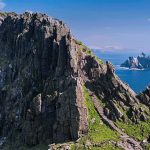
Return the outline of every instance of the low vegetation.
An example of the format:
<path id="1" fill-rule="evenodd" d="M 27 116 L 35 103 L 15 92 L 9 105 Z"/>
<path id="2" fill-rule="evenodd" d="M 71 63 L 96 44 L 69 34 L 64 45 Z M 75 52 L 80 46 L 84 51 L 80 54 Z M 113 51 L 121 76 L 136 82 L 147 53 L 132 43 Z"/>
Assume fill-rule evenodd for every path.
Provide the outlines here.
<path id="1" fill-rule="evenodd" d="M 89 148 L 89 147 L 93 150 L 118 150 L 121 149 L 117 147 L 112 143 L 114 143 L 119 140 L 119 136 L 118 133 L 112 130 L 106 125 L 103 123 L 99 115 L 96 110 L 95 111 L 94 105 L 90 96 L 86 88 L 87 87 L 83 87 L 83 91 L 85 100 L 85 104 L 88 110 L 88 125 L 89 123 L 88 135 L 85 136 L 81 138 L 80 139 L 77 143 L 72 145 L 72 150 L 81 149 Z"/>
<path id="2" fill-rule="evenodd" d="M 79 40 L 75 40 L 76 44 L 79 45 L 79 51 L 81 51 L 87 54 L 88 55 L 89 55 L 95 58 L 99 64 L 103 64 L 103 61 L 95 55 L 93 53 L 91 49 L 90 49 L 81 42 Z"/>
<path id="3" fill-rule="evenodd" d="M 140 122 L 136 124 L 131 123 L 129 122 L 130 123 L 125 123 L 121 122 L 117 121 L 119 122 L 116 122 L 117 126 L 122 129 L 124 129 L 127 134 L 132 137 L 138 139 L 136 140 L 142 141 L 146 139 L 147 139 L 150 134 L 150 121 L 144 122 Z"/>
<path id="4" fill-rule="evenodd" d="M 118 136 L 116 132 L 112 130 L 107 126 L 104 124 L 103 123 L 99 115 L 96 110 L 95 111 L 94 105 L 88 92 L 86 88 L 84 86 L 83 89 L 85 99 L 85 103 L 88 110 L 88 114 L 89 126 L 89 134 L 93 142 L 100 142 L 104 140 L 117 140 L 118 138 Z M 92 119 L 93 120 L 94 118 L 95 122 L 93 123 Z M 98 132 L 95 132 L 96 131 Z"/>

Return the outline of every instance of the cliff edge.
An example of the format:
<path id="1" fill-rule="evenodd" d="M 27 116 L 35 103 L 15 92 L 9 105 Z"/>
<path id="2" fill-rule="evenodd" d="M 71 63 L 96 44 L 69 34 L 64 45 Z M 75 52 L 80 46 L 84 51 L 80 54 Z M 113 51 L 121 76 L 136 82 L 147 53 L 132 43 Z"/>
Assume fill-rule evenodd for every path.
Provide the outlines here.
<path id="1" fill-rule="evenodd" d="M 8 13 L 0 13 L 0 136 L 1 142 L 0 146 L 4 149 L 7 144 L 10 149 L 19 149 L 20 144 L 29 147 L 33 147 L 42 143 L 50 144 L 55 143 L 63 143 L 69 141 L 75 141 L 89 133 L 90 121 L 91 121 L 89 117 L 90 111 L 86 103 L 85 91 L 89 93 L 89 97 L 96 96 L 102 107 L 104 113 L 107 118 L 114 122 L 128 122 L 137 123 L 149 120 L 149 108 L 146 101 L 143 101 L 141 96 L 137 96 L 135 92 L 128 86 L 121 81 L 115 74 L 112 64 L 108 62 L 104 63 L 92 53 L 90 49 L 77 40 L 71 35 L 70 30 L 62 21 L 52 18 L 44 14 L 24 12 L 24 14 Z"/>

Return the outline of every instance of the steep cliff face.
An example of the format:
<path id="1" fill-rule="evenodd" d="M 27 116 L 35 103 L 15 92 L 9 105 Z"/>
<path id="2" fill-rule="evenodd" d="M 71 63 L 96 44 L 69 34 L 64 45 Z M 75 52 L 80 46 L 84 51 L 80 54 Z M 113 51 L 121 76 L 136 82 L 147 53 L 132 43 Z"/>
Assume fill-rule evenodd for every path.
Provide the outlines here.
<path id="1" fill-rule="evenodd" d="M 140 105 L 141 99 L 137 98 L 136 94 L 115 75 L 113 66 L 108 61 L 106 64 L 93 55 L 89 49 L 80 42 L 74 39 L 70 32 L 69 28 L 61 21 L 51 18 L 44 14 L 30 13 L 19 14 L 12 13 L 0 13 L 0 24 L 0 136 L 14 143 L 17 141 L 21 142 L 29 146 L 33 146 L 43 142 L 50 143 L 64 142 L 77 139 L 88 132 L 88 115 L 83 92 L 83 85 L 104 104 L 104 111 L 106 116 L 110 119 L 114 121 L 118 120 L 123 121 L 130 120 L 134 122 L 137 122 L 148 119 L 149 112 L 143 112 Z"/>
<path id="2" fill-rule="evenodd" d="M 12 13 L 8 14 L 4 14 L 1 18 L 0 35 L 0 74 L 1 78 L 0 87 L 0 112 L 1 116 L 0 121 L 0 133 L 4 136 L 9 136 L 13 139 L 15 139 L 16 135 L 21 136 L 22 141 L 29 145 L 35 145 L 42 141 L 49 139 L 49 142 L 59 142 L 71 139 L 77 139 L 80 133 L 88 132 L 87 131 L 86 118 L 87 120 L 86 110 L 83 104 L 84 103 L 82 93 L 80 92 L 82 87 L 80 84 L 80 80 L 74 75 L 77 74 L 75 60 L 72 59 L 77 52 L 71 47 L 72 40 L 69 29 L 67 28 L 65 24 L 60 21 L 54 19 L 42 14 L 35 14 L 25 13 L 21 15 Z M 19 134 L 14 134 L 15 132 Z"/>

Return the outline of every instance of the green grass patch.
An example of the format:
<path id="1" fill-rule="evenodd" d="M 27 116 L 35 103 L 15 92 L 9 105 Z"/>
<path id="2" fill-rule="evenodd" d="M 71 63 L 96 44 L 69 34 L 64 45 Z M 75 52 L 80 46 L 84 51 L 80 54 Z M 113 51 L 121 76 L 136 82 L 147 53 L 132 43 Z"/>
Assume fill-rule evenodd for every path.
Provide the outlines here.
<path id="1" fill-rule="evenodd" d="M 92 101 L 92 99 L 88 92 L 88 91 L 84 85 L 83 88 L 83 93 L 85 101 L 85 105 L 87 109 L 88 113 L 88 134 L 82 137 L 75 142 L 72 142 L 69 144 L 71 148 L 71 150 L 84 150 L 88 149 L 97 150 L 122 150 L 122 148 L 117 147 L 114 143 L 120 140 L 119 136 L 120 136 L 117 132 L 111 129 L 105 124 L 103 122 L 101 118 L 95 109 L 94 105 Z"/>
<path id="2" fill-rule="evenodd" d="M 145 147 L 146 150 L 150 150 L 150 144 L 147 144 Z"/>
<path id="3" fill-rule="evenodd" d="M 97 60 L 99 64 L 103 64 L 103 61 L 98 57 L 93 54 L 94 55 L 96 60 Z"/>
<path id="4" fill-rule="evenodd" d="M 109 140 L 116 140 L 114 141 L 118 140 L 118 136 L 117 132 L 116 132 L 112 130 L 106 125 L 103 123 L 99 115 L 95 109 L 94 105 L 90 96 L 89 95 L 89 94 L 85 86 L 84 85 L 83 90 L 85 100 L 85 104 L 88 110 L 88 115 L 89 131 L 89 136 L 91 141 L 95 143 L 95 142 L 99 142 Z M 93 123 L 92 121 L 94 118 L 95 122 Z"/>
<path id="5" fill-rule="evenodd" d="M 147 105 L 141 104 L 139 106 L 143 111 L 144 112 L 149 115 L 150 115 L 150 111 L 149 107 L 145 106 Z"/>
<path id="6" fill-rule="evenodd" d="M 100 64 L 103 64 L 103 61 L 94 54 L 93 53 L 91 49 L 84 45 L 81 41 L 75 40 L 76 44 L 80 45 L 79 46 L 78 50 L 84 52 L 84 53 L 93 57 L 95 57 L 96 61 Z"/>
<path id="7" fill-rule="evenodd" d="M 93 150 L 118 150 L 121 148 L 116 147 L 110 143 L 108 142 L 111 141 L 118 141 L 119 139 L 119 134 L 115 131 L 111 130 L 108 126 L 103 123 L 99 115 L 95 109 L 94 105 L 90 96 L 88 92 L 88 91 L 84 85 L 83 87 L 83 91 L 85 100 L 85 104 L 88 110 L 88 134 L 81 138 L 80 139 L 77 143 L 71 145 L 71 149 L 74 150 L 78 150 L 87 149 L 86 144 L 87 141 L 90 141 L 91 145 L 93 145 L 97 143 L 101 143 L 105 143 L 106 141 L 106 145 L 104 144 L 104 145 L 102 144 L 102 147 L 97 147 L 91 146 L 90 148 Z"/>
<path id="8" fill-rule="evenodd" d="M 130 123 L 125 123 L 121 122 L 117 121 L 119 122 L 116 122 L 116 124 L 119 128 L 124 129 L 127 134 L 132 137 L 137 139 L 137 140 L 141 141 L 145 139 L 147 139 L 147 138 L 150 134 L 150 121 L 145 122 L 141 122 L 137 124 L 135 124 L 128 122 Z"/>
<path id="9" fill-rule="evenodd" d="M 123 150 L 123 149 L 116 146 L 112 144 L 106 144 L 108 145 L 103 145 L 100 147 L 95 147 L 87 148 L 82 145 L 74 146 L 76 145 L 71 145 L 71 150 L 84 150 L 88 149 L 95 150 Z"/>
<path id="10" fill-rule="evenodd" d="M 91 149 L 93 150 L 124 150 L 111 144 L 106 144 L 108 145 L 105 145 L 101 147 L 95 147 Z"/>
<path id="11" fill-rule="evenodd" d="M 75 44 L 82 45 L 84 44 L 80 41 L 76 39 L 75 41 L 77 43 Z"/>

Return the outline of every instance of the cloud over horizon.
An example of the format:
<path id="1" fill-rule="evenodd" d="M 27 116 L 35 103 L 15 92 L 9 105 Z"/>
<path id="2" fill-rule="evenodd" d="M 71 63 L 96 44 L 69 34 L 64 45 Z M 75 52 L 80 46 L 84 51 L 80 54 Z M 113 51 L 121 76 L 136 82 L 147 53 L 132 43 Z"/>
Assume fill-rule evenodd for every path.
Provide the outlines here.
<path id="1" fill-rule="evenodd" d="M 150 50 L 146 51 L 143 51 L 139 49 L 130 48 L 124 47 L 122 47 L 118 45 L 107 45 L 109 46 L 104 46 L 100 47 L 96 46 L 98 47 L 94 46 L 88 46 L 95 52 L 110 53 L 137 53 L 138 54 L 144 52 L 144 53 L 148 53 L 149 51 Z"/>
<path id="2" fill-rule="evenodd" d="M 118 45 L 107 45 L 105 46 L 100 46 L 102 47 L 98 46 L 89 46 L 90 48 L 99 50 L 110 51 L 114 50 L 119 51 L 117 50 L 122 50 L 127 49 Z"/>
<path id="3" fill-rule="evenodd" d="M 7 5 L 2 1 L 4 0 L 0 0 L 0 11 Z"/>

